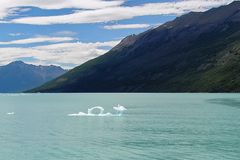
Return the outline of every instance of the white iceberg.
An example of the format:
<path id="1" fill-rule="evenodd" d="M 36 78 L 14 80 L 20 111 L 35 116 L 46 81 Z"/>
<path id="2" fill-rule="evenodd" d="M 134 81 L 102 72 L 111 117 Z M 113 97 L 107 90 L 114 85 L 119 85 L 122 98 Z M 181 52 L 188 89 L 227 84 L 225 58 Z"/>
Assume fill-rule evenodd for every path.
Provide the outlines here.
<path id="1" fill-rule="evenodd" d="M 104 112 L 105 109 L 104 108 L 100 106 L 96 106 L 89 109 L 88 108 L 88 112 L 86 113 L 82 112 L 70 114 L 67 115 L 72 117 L 81 116 L 97 116 L 101 117 L 108 116 L 120 116 L 124 113 L 123 112 L 127 110 L 125 107 L 118 104 L 118 106 L 112 108 L 117 111 L 117 114 L 113 114 L 109 112 L 105 113 Z M 93 113 L 95 112 L 92 112 L 96 110 L 99 110 L 99 113 Z"/>

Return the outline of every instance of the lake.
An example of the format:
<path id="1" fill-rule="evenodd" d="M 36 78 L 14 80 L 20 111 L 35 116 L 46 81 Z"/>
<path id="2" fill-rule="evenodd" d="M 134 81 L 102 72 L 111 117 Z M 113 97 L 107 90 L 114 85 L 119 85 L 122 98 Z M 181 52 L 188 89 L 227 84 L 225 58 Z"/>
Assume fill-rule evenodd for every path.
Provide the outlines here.
<path id="1" fill-rule="evenodd" d="M 240 160 L 240 94 L 0 94 L 0 159 L 3 160 L 155 160 Z M 110 112 L 114 115 L 116 114 L 112 107 L 118 104 L 124 105 L 127 109 L 121 116 L 67 116 L 70 114 L 82 112 L 86 113 L 89 108 L 96 106 L 101 106 L 105 109 L 104 112 Z"/>

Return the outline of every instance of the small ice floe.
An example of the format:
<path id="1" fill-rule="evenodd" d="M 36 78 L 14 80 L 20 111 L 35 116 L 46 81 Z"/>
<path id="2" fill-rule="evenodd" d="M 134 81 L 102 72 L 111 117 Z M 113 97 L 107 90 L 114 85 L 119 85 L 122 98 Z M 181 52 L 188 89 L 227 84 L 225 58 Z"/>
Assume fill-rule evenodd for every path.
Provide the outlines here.
<path id="1" fill-rule="evenodd" d="M 100 116 L 98 117 L 105 116 L 112 116 L 112 114 L 110 113 L 104 113 L 104 108 L 99 106 L 94 106 L 96 107 L 89 108 L 87 113 L 82 112 L 70 114 L 67 115 L 70 116 Z M 99 110 L 99 113 L 96 114 L 92 112 L 96 110 Z"/>
<path id="2" fill-rule="evenodd" d="M 67 115 L 73 117 L 80 116 L 88 116 L 88 114 L 81 112 L 77 113 L 69 114 Z"/>
<path id="3" fill-rule="evenodd" d="M 14 115 L 16 113 L 12 112 L 8 112 L 10 113 L 7 113 L 7 115 Z"/>
<path id="4" fill-rule="evenodd" d="M 119 105 L 116 107 L 114 107 L 112 108 L 118 112 L 115 114 L 109 113 L 111 112 L 104 113 L 104 108 L 100 106 L 96 106 L 89 109 L 88 108 L 88 112 L 86 113 L 82 112 L 70 114 L 67 115 L 69 116 L 73 116 L 71 117 L 80 116 L 97 116 L 101 117 L 108 116 L 120 116 L 124 113 L 123 112 L 127 110 L 124 106 Z M 99 113 L 95 114 L 97 113 L 94 113 L 92 112 L 96 110 L 99 110 Z"/>
<path id="5" fill-rule="evenodd" d="M 127 110 L 125 107 L 118 104 L 118 106 L 112 108 L 115 110 L 119 113 L 122 113 Z"/>

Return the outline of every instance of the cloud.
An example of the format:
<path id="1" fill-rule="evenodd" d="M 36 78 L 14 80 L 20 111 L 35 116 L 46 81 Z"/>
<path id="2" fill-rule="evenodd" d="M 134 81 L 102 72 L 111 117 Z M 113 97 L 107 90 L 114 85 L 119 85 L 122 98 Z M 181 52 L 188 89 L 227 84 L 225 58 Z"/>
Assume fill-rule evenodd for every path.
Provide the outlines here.
<path id="1" fill-rule="evenodd" d="M 91 59 L 99 56 L 107 52 L 109 50 L 103 49 L 101 48 L 108 47 L 112 48 L 120 42 L 118 41 L 110 41 L 106 42 L 102 42 L 88 43 L 79 42 L 73 43 L 73 42 L 53 44 L 34 47 L 22 48 L 24 47 L 6 47 L 0 48 L 0 52 L 1 56 L 0 65 L 4 65 L 7 64 L 12 61 L 22 59 L 20 58 L 32 57 L 30 58 L 35 60 L 31 62 L 29 61 L 28 63 L 45 65 L 52 64 L 59 65 L 65 68 L 67 68 L 79 65 Z"/>
<path id="2" fill-rule="evenodd" d="M 107 5 L 103 5 L 102 7 L 98 7 L 95 5 L 92 5 L 92 9 L 95 6 L 95 9 L 87 10 L 80 10 L 75 12 L 71 14 L 52 16 L 27 17 L 14 19 L 8 22 L 11 23 L 29 24 L 36 25 L 40 25 L 63 24 L 73 24 L 94 23 L 107 22 L 116 20 L 120 20 L 129 19 L 140 16 L 163 15 L 180 15 L 192 11 L 204 11 L 213 7 L 218 7 L 216 6 L 228 4 L 234 0 L 182 0 L 180 1 L 171 2 L 151 3 L 147 3 L 142 5 L 134 6 L 125 6 L 121 5 L 125 1 L 101 1 L 101 3 L 105 3 L 110 2 L 114 3 L 116 5 L 110 5 L 111 7 Z M 68 6 L 71 7 L 71 5 L 63 5 L 58 6 L 58 5 L 54 8 L 59 8 Z M 51 8 L 49 4 L 44 8 Z M 41 4 L 43 9 L 44 4 Z M 90 8 L 90 6 L 87 7 Z M 61 0 L 64 1 L 66 0 Z M 90 2 L 85 2 L 88 3 Z M 100 0 L 99 1 L 100 4 Z"/>
<path id="3" fill-rule="evenodd" d="M 66 31 L 61 31 L 54 33 L 54 35 L 59 36 L 73 36 L 77 35 L 77 33 L 72 31 L 64 30 Z"/>
<path id="4" fill-rule="evenodd" d="M 43 9 L 62 9 L 66 8 L 85 9 L 98 9 L 110 7 L 118 6 L 124 3 L 124 0 L 86 0 L 52 0 L 48 1 L 44 0 L 8 0 L 6 1 L 2 0 L 1 2 L 0 0 L 0 19 L 2 19 L 6 17 L 13 12 L 18 12 L 19 9 L 20 13 L 22 11 L 27 11 L 25 10 L 27 9 L 23 10 L 19 7 L 35 7 Z"/>
<path id="5" fill-rule="evenodd" d="M 24 35 L 23 33 L 10 33 L 7 35 L 14 37 Z"/>
<path id="6" fill-rule="evenodd" d="M 144 28 L 148 28 L 152 25 L 146 24 L 118 24 L 116 25 L 108 25 L 104 26 L 104 29 L 110 30 L 125 29 L 139 29 Z"/>
<path id="7" fill-rule="evenodd" d="M 63 42 L 67 42 L 72 41 L 77 39 L 70 37 L 54 37 L 42 36 L 38 36 L 38 37 L 23 39 L 11 41 L 5 42 L 0 42 L 0 45 L 5 45 L 26 44 L 40 43 L 44 42 L 53 43 Z"/>

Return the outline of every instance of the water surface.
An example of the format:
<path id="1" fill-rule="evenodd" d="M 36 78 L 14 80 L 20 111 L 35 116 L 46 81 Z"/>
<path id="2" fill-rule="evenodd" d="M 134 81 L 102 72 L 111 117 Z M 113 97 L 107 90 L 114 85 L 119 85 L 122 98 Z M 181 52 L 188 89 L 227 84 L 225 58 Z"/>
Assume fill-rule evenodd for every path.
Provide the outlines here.
<path id="1" fill-rule="evenodd" d="M 205 160 L 239 160 L 240 156 L 240 94 L 37 94 L 33 95 L 29 94 L 2 94 L 0 97 L 0 159 L 5 160 L 115 160 Z M 112 107 L 118 104 L 125 106 L 128 110 L 120 117 L 116 116 L 112 117 L 69 117 L 68 114 L 82 112 L 87 112 L 88 108 L 99 105 L 105 108 L 106 112 L 114 113 Z"/>

